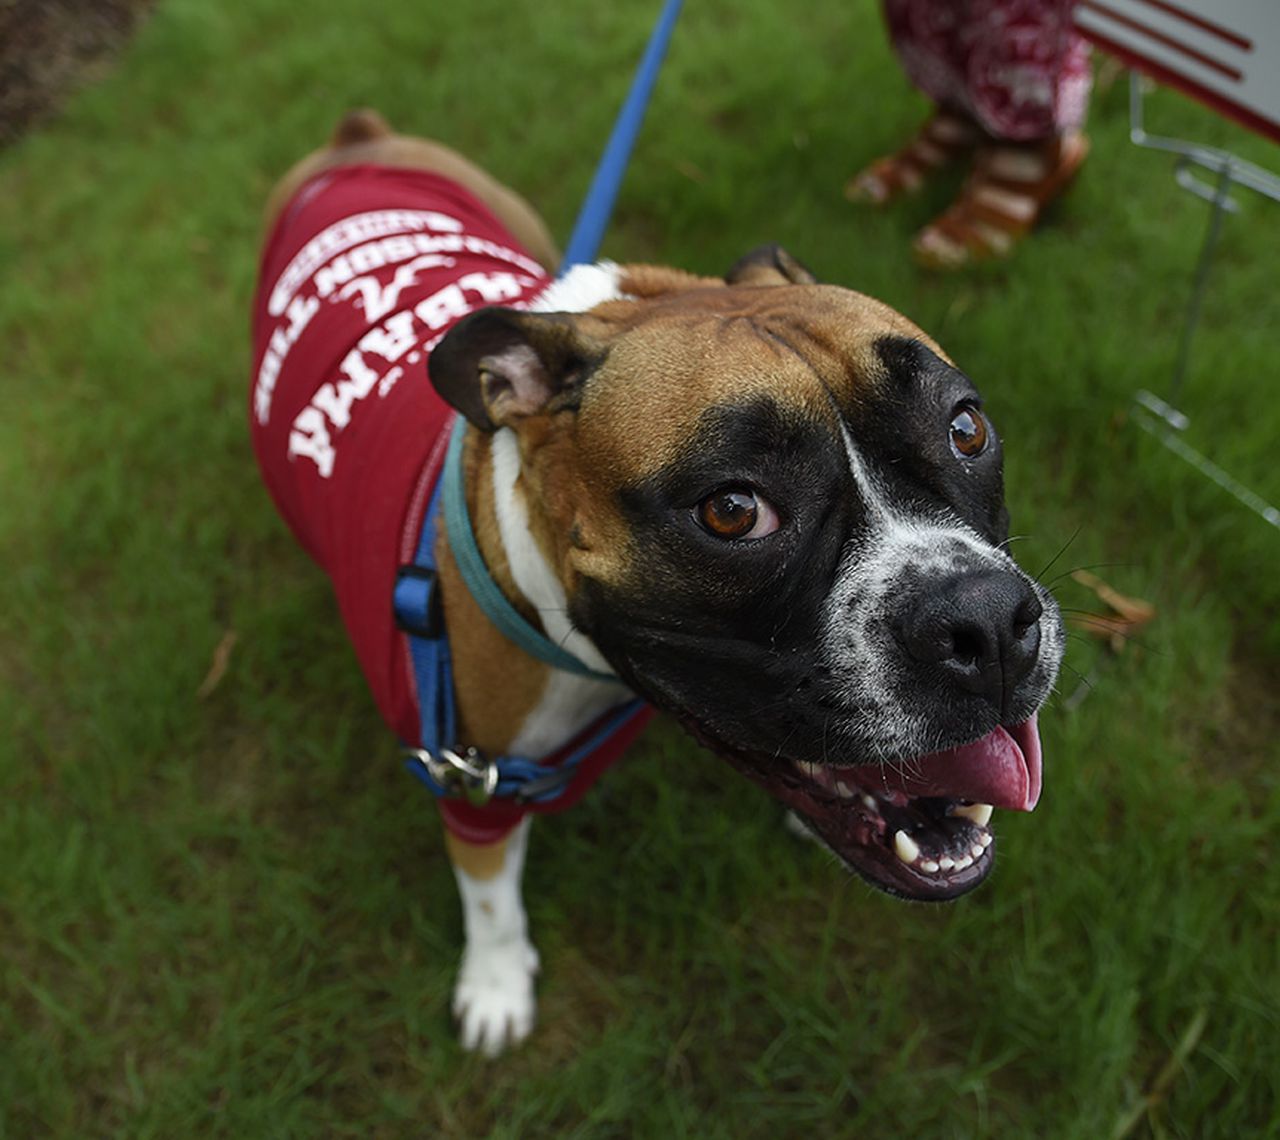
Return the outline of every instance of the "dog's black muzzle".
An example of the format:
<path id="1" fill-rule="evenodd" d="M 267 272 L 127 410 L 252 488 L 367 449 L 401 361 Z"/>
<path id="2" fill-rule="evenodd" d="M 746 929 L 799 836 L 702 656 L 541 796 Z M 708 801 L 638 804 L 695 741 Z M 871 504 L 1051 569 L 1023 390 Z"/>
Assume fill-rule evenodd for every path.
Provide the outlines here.
<path id="1" fill-rule="evenodd" d="M 1039 657 L 1042 604 L 1028 580 L 1018 574 L 997 567 L 958 571 L 922 583 L 900 602 L 889 623 L 894 636 L 909 658 L 945 691 L 984 698 L 1004 719 L 1009 715 L 1020 685 L 1031 673 Z"/>

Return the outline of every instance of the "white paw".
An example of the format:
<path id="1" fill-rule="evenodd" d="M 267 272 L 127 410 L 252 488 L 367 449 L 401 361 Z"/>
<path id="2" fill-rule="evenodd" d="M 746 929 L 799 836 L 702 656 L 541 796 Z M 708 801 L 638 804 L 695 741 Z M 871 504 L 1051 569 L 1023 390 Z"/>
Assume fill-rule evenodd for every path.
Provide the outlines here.
<path id="1" fill-rule="evenodd" d="M 532 1030 L 535 1018 L 534 978 L 539 968 L 538 952 L 525 938 L 494 944 L 468 947 L 464 956 L 453 998 L 452 1010 L 459 1022 L 461 1045 L 469 1051 L 479 1050 L 491 1058 L 524 1040 Z"/>

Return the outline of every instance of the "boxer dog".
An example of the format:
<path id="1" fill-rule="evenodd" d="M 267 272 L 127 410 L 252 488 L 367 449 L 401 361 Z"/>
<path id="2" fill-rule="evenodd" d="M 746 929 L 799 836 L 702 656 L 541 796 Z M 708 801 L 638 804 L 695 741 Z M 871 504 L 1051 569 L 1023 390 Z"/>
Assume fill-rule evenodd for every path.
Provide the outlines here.
<path id="1" fill-rule="evenodd" d="M 460 565 L 455 523 L 428 532 L 452 666 L 451 741 L 476 764 L 499 754 L 544 759 L 637 694 L 787 806 L 804 829 L 875 887 L 908 899 L 949 900 L 977 886 L 993 868 L 992 807 L 1031 810 L 1041 790 L 1037 711 L 1054 684 L 1064 638 L 1056 604 L 1008 555 L 1000 441 L 970 380 L 923 331 L 883 303 L 816 279 L 777 246 L 749 253 L 720 280 L 652 266 L 586 265 L 553 282 L 557 253 L 544 225 L 521 197 L 440 144 L 396 135 L 371 111 L 346 117 L 328 147 L 302 160 L 273 192 L 254 317 L 255 351 L 251 414 L 255 447 L 268 487 L 293 531 L 332 576 L 343 618 L 382 714 L 405 743 L 416 746 L 425 715 L 412 664 L 412 633 L 396 626 L 391 601 L 427 518 L 451 420 L 458 421 L 462 494 L 488 583 L 538 636 L 583 666 L 563 669 L 496 624 Z M 529 938 L 519 888 L 530 812 L 566 805 L 581 788 L 553 802 L 442 800 L 448 847 L 462 898 L 466 943 L 452 1004 L 465 1047 L 495 1054 L 531 1032 L 538 956 Z"/>

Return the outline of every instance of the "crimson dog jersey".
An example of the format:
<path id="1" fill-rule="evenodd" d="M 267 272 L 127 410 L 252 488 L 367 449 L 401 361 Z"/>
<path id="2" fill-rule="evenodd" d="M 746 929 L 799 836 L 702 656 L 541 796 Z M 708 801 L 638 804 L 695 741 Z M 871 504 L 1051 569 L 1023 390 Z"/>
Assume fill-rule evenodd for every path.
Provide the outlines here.
<path id="1" fill-rule="evenodd" d="M 551 281 L 490 211 L 465 188 L 441 176 L 417 170 L 361 165 L 325 172 L 304 185 L 281 214 L 264 248 L 253 312 L 253 382 L 250 405 L 253 445 L 269 492 L 296 537 L 333 581 L 342 618 L 381 714 L 401 740 L 416 745 L 421 740 L 416 688 L 406 637 L 395 625 L 392 598 L 398 568 L 412 561 L 424 512 L 439 473 L 454 413 L 433 390 L 427 376 L 426 355 L 459 319 L 486 304 L 525 308 Z M 496 802 L 480 808 L 447 799 L 440 804 L 451 831 L 472 842 L 492 842 L 506 833 L 527 809 Z M 568 807 L 639 731 L 639 725 L 582 764 L 573 786 L 551 807 Z"/>

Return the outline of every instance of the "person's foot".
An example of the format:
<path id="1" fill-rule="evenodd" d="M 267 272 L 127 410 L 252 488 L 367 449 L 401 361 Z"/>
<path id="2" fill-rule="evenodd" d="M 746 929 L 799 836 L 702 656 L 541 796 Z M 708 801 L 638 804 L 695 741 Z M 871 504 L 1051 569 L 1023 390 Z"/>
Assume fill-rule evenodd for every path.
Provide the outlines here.
<path id="1" fill-rule="evenodd" d="M 936 269 L 957 269 L 978 260 L 1004 257 L 1036 226 L 1047 206 L 1066 190 L 1089 152 L 1088 138 L 1078 131 L 1046 141 L 1029 144 L 995 144 L 979 149 L 972 173 L 954 204 L 918 234 L 913 244 L 914 257 L 921 265 Z"/>
<path id="2" fill-rule="evenodd" d="M 940 110 L 931 117 L 909 143 L 897 152 L 877 159 L 847 182 L 843 192 L 849 201 L 881 206 L 905 194 L 915 193 L 929 177 L 967 157 L 984 136 L 977 126 L 956 114 Z"/>

